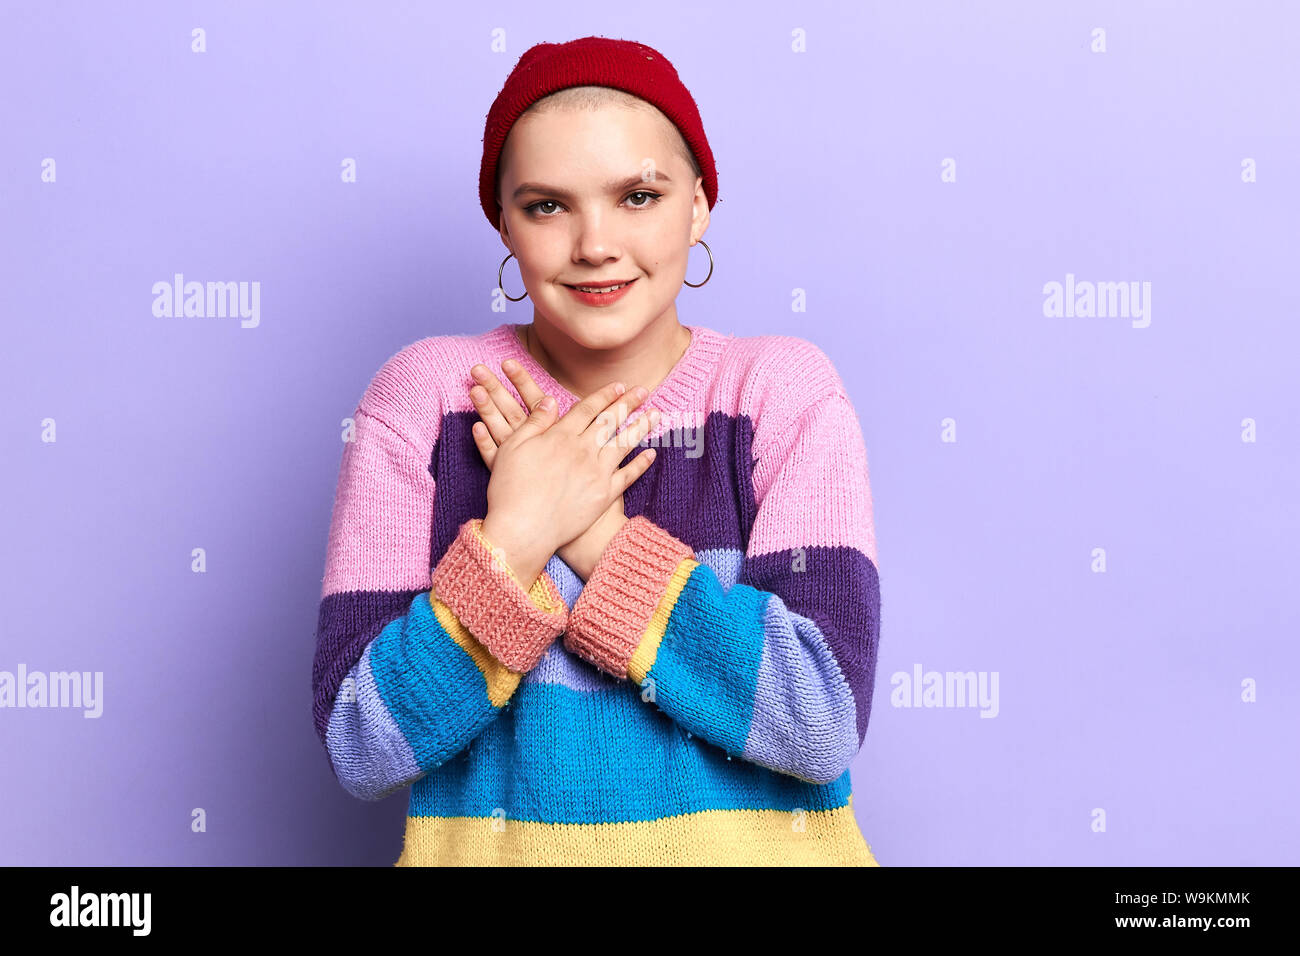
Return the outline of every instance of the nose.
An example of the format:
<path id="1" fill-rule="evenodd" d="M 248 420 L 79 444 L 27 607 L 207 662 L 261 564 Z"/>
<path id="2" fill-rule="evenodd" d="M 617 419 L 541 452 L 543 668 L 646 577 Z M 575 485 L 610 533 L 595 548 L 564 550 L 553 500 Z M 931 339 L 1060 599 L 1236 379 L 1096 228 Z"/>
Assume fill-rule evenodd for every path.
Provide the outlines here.
<path id="1" fill-rule="evenodd" d="M 619 240 L 615 232 L 615 225 L 598 209 L 589 209 L 577 218 L 578 226 L 574 251 L 575 261 L 585 261 L 598 266 L 611 259 L 617 259 L 621 253 Z"/>

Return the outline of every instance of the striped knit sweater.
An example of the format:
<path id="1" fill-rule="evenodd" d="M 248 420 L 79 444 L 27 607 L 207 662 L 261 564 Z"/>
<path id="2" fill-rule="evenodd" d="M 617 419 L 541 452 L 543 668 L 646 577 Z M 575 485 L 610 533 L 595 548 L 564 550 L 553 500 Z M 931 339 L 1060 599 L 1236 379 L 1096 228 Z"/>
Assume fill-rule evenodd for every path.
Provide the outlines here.
<path id="1" fill-rule="evenodd" d="M 344 449 L 330 527 L 313 668 L 314 724 L 342 788 L 360 799 L 377 800 L 410 785 L 404 847 L 395 865 L 878 865 L 855 820 L 849 768 L 864 741 L 872 699 L 881 613 L 867 455 L 857 416 L 834 366 L 817 346 L 791 335 L 739 337 L 692 325 L 689 348 L 638 411 L 659 408 L 662 419 L 623 463 L 651 444 L 658 456 L 623 496 L 627 518 L 585 583 L 555 554 L 535 582 L 519 582 L 481 533 L 489 473 L 472 439 L 471 365 L 516 358 L 565 414 L 576 401 L 523 348 L 520 325 L 504 324 L 479 335 L 434 335 L 409 345 L 383 365 L 362 396 Z"/>

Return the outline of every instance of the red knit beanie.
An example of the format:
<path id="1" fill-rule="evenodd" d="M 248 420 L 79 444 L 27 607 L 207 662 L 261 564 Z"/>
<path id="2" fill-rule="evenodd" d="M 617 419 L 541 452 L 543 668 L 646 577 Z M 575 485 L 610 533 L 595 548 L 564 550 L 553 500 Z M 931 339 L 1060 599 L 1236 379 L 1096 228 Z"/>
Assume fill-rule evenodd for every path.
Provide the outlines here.
<path id="1" fill-rule="evenodd" d="M 499 230 L 499 210 L 496 200 L 496 175 L 499 156 L 510 130 L 516 120 L 532 103 L 558 90 L 575 86 L 596 85 L 619 89 L 654 104 L 678 128 L 700 167 L 703 187 L 711 210 L 716 202 L 717 182 L 714 162 L 695 101 L 668 60 L 650 46 L 630 41 L 591 36 L 559 44 L 541 43 L 530 48 L 519 59 L 487 115 L 480 178 L 480 202 L 492 226 Z"/>

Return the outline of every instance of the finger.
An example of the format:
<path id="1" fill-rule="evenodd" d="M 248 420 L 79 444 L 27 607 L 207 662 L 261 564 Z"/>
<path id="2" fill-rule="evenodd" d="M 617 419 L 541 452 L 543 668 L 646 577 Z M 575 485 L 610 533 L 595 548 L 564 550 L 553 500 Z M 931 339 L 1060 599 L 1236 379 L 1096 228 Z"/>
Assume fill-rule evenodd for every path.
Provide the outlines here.
<path id="1" fill-rule="evenodd" d="M 538 405 L 527 418 L 513 433 L 511 441 L 522 441 L 535 436 L 550 427 L 554 422 L 558 413 L 556 399 L 546 394 Z"/>
<path id="2" fill-rule="evenodd" d="M 658 409 L 651 408 L 641 415 L 632 423 L 608 440 L 599 451 L 601 455 L 616 462 L 621 460 L 633 448 L 659 423 L 660 413 Z"/>
<path id="3" fill-rule="evenodd" d="M 513 395 L 486 366 L 481 364 L 473 367 L 471 373 L 488 394 L 490 399 L 512 430 L 525 420 L 528 413 L 520 407 Z"/>
<path id="4" fill-rule="evenodd" d="M 470 397 L 483 422 L 487 427 L 494 442 L 499 446 L 515 429 L 504 417 L 483 386 L 475 385 L 470 388 Z"/>
<path id="5" fill-rule="evenodd" d="M 575 433 L 580 434 L 588 428 L 602 411 L 622 398 L 627 390 L 621 382 L 612 382 L 575 403 L 565 415 L 562 421 L 566 427 L 573 429 Z"/>
<path id="6" fill-rule="evenodd" d="M 622 494 L 649 468 L 656 458 L 656 452 L 655 448 L 649 448 L 638 455 L 629 463 L 615 472 L 613 477 L 615 494 Z"/>
<path id="7" fill-rule="evenodd" d="M 512 359 L 508 359 L 501 365 L 503 370 L 523 400 L 526 409 L 530 411 L 535 408 L 543 396 L 543 393 L 520 363 Z"/>
<path id="8" fill-rule="evenodd" d="M 472 432 L 475 444 L 489 470 L 491 470 L 497 453 L 497 443 L 492 439 L 486 424 L 477 421 L 472 428 Z"/>
<path id="9" fill-rule="evenodd" d="M 592 436 L 599 450 L 615 439 L 619 430 L 634 410 L 641 406 L 648 394 L 645 388 L 639 386 L 623 396 L 598 414 L 586 433 Z M 623 448 L 625 452 L 629 445 L 624 444 Z"/>
<path id="10" fill-rule="evenodd" d="M 621 382 L 613 382 L 593 393 L 574 405 L 565 416 L 565 421 L 580 434 L 595 425 L 604 436 L 597 439 L 597 445 L 603 445 L 632 410 L 643 402 L 648 394 L 647 390 L 639 386 L 628 391 Z"/>

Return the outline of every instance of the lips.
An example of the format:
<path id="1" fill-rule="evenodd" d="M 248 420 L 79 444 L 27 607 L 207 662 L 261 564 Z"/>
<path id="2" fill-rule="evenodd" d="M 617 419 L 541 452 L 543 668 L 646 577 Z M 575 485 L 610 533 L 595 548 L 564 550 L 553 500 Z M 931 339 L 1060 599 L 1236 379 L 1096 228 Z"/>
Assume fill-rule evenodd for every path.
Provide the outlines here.
<path id="1" fill-rule="evenodd" d="M 566 284 L 569 288 L 581 291 L 588 291 L 595 290 L 593 294 L 606 294 L 623 286 L 631 284 L 636 279 L 628 279 L 626 280 L 611 280 L 603 282 L 590 282 L 579 284 Z"/>
<path id="2" fill-rule="evenodd" d="M 614 307 L 630 294 L 631 288 L 637 280 L 633 279 L 619 283 L 617 279 L 587 287 L 600 289 L 604 291 L 584 291 L 582 287 L 571 285 L 566 285 L 573 299 L 585 307 L 598 308 L 607 308 Z"/>

